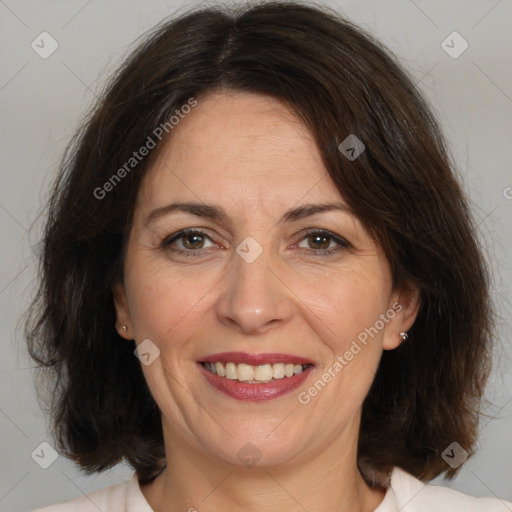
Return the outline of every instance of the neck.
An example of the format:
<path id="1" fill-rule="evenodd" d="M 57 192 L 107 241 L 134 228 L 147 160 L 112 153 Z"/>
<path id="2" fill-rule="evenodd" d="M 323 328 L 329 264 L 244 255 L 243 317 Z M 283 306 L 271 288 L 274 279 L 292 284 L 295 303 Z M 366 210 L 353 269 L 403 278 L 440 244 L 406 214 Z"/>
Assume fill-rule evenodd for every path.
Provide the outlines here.
<path id="1" fill-rule="evenodd" d="M 369 488 L 357 468 L 357 435 L 353 443 L 348 441 L 355 436 L 341 435 L 323 451 L 302 461 L 300 455 L 285 465 L 247 468 L 224 463 L 203 454 L 181 440 L 174 442 L 165 435 L 168 467 L 154 482 L 140 488 L 155 512 L 182 510 L 203 512 L 226 509 L 235 512 L 281 512 L 285 510 L 291 512 L 323 512 L 327 511 L 346 512 L 372 512 L 380 504 L 384 496 L 384 490 Z"/>

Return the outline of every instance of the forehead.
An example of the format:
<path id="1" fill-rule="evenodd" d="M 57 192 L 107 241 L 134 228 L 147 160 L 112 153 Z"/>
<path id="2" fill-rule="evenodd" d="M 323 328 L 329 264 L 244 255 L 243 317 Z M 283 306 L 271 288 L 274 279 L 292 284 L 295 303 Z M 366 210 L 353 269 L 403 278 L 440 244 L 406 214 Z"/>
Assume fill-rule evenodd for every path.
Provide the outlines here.
<path id="1" fill-rule="evenodd" d="M 330 179 L 311 133 L 287 105 L 274 98 L 256 94 L 230 91 L 214 93 L 197 100 L 198 105 L 173 128 L 171 135 L 144 180 L 141 195 L 153 205 L 175 199 L 211 202 L 227 202 L 233 205 L 242 203 L 246 205 L 287 206 L 304 198 L 306 202 L 315 201 L 340 200 L 341 196 Z"/>

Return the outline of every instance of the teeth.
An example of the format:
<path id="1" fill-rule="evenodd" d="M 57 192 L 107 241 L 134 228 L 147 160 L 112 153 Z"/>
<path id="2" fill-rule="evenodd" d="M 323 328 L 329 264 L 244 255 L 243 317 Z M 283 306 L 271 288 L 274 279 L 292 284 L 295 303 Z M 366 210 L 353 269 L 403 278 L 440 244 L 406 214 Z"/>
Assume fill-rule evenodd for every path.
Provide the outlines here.
<path id="1" fill-rule="evenodd" d="M 255 377 L 255 370 L 253 366 L 245 364 L 238 364 L 237 371 L 238 380 L 241 381 L 250 381 L 254 379 Z"/>
<path id="2" fill-rule="evenodd" d="M 279 379 L 284 377 L 285 375 L 285 365 L 282 363 L 277 363 L 272 366 L 273 370 L 272 377 L 275 379 Z"/>
<path id="3" fill-rule="evenodd" d="M 236 380 L 237 378 L 237 369 L 234 363 L 227 363 L 225 367 L 225 377 L 232 380 Z"/>
<path id="4" fill-rule="evenodd" d="M 209 365 L 215 367 L 216 371 L 212 373 L 215 373 L 220 376 L 223 377 L 225 376 L 225 369 L 223 364 L 219 362 L 215 363 L 212 363 Z"/>
<path id="5" fill-rule="evenodd" d="M 256 366 L 240 363 L 241 364 L 215 362 L 217 363 L 204 363 L 205 368 L 216 375 L 233 380 L 237 380 L 241 382 L 256 383 L 267 383 L 273 380 L 281 379 L 285 377 L 290 377 L 301 374 L 307 365 L 284 363 L 267 364 Z"/>
<path id="6" fill-rule="evenodd" d="M 263 365 L 255 367 L 254 372 L 254 380 L 259 381 L 263 381 L 268 382 L 272 380 L 273 375 L 272 366 L 269 364 L 265 364 L 267 365 Z"/>

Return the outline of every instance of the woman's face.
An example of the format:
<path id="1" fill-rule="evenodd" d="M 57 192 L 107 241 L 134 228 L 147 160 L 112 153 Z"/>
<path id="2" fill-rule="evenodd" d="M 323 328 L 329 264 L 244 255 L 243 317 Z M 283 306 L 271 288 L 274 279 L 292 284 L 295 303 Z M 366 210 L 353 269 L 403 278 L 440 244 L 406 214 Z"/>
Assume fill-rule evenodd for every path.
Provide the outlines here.
<path id="1" fill-rule="evenodd" d="M 125 337 L 139 344 L 145 377 L 162 414 L 166 444 L 193 450 L 201 456 L 239 465 L 289 464 L 324 454 L 338 442 L 341 450 L 355 451 L 362 403 L 370 387 L 383 349 L 393 349 L 400 343 L 399 333 L 411 326 L 416 310 L 413 302 L 393 289 L 388 260 L 360 223 L 344 206 L 343 198 L 332 183 L 309 132 L 286 106 L 272 98 L 245 93 L 226 92 L 207 95 L 172 131 L 172 137 L 141 184 L 125 262 L 124 283 L 116 288 L 117 320 L 129 327 Z"/>

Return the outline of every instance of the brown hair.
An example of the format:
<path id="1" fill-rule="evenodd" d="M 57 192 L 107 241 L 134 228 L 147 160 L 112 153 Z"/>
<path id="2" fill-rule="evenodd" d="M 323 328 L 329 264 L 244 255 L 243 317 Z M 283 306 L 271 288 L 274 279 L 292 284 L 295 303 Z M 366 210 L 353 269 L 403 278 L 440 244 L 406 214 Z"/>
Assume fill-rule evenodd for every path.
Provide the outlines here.
<path id="1" fill-rule="evenodd" d="M 102 471 L 125 459 L 138 473 L 142 482 L 151 481 L 165 468 L 165 461 L 160 412 L 150 393 L 131 343 L 124 342 L 116 332 L 112 288 L 122 278 L 124 249 L 131 224 L 135 199 L 142 179 L 161 144 L 99 197 L 95 192 L 112 178 L 154 131 L 190 100 L 223 88 L 265 94 L 284 100 L 309 128 L 319 147 L 328 173 L 349 206 L 385 250 L 397 287 L 415 286 L 420 290 L 421 306 L 407 342 L 395 350 L 384 352 L 375 380 L 364 403 L 359 441 L 359 463 L 378 472 L 398 466 L 426 481 L 444 472 L 449 478 L 457 473 L 441 459 L 441 452 L 455 440 L 471 454 L 475 442 L 480 400 L 489 370 L 492 317 L 488 293 L 488 276 L 467 204 L 452 168 L 439 127 L 418 90 L 394 57 L 369 35 L 332 11 L 296 3 L 269 2 L 241 8 L 205 8 L 162 23 L 131 55 L 112 79 L 100 101 L 69 146 L 49 201 L 40 268 L 40 284 L 27 318 L 26 331 L 30 352 L 50 384 L 50 409 L 55 435 L 61 450 L 88 472 Z M 353 162 L 340 152 L 338 145 L 352 133 L 365 144 L 365 151 Z"/>

